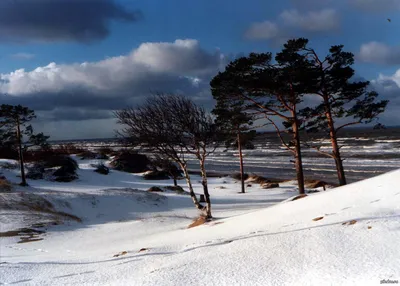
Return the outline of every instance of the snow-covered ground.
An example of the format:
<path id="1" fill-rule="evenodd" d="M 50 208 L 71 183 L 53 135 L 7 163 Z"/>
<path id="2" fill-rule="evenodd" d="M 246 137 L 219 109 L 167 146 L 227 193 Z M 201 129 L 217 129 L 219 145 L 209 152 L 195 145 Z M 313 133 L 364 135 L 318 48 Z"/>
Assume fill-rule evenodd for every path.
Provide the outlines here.
<path id="1" fill-rule="evenodd" d="M 297 194 L 294 182 L 283 183 L 277 189 L 265 190 L 253 183 L 246 194 L 239 194 L 240 185 L 228 177 L 209 179 L 215 220 L 200 226 L 188 229 L 188 225 L 198 216 L 188 195 L 170 192 L 158 193 L 145 192 L 150 187 L 171 185 L 173 181 L 146 181 L 139 175 L 113 171 L 108 175 L 101 175 L 93 172 L 92 161 L 80 161 L 79 180 L 69 183 L 59 183 L 44 181 L 29 181 L 30 187 L 25 190 L 26 194 L 43 197 L 50 202 L 60 211 L 78 216 L 83 222 L 67 221 L 63 224 L 49 227 L 39 237 L 44 240 L 18 244 L 20 237 L 0 238 L 0 285 L 16 284 L 37 285 L 378 285 L 382 279 L 400 280 L 400 170 L 346 186 L 314 194 L 295 201 L 289 200 Z M 19 211 L 2 211 L 0 221 L 0 232 L 31 225 L 30 214 Z M 2 170 L 6 177 L 17 183 L 16 170 Z M 196 192 L 201 193 L 199 177 L 193 176 Z M 33 217 L 36 223 L 49 218 Z"/>

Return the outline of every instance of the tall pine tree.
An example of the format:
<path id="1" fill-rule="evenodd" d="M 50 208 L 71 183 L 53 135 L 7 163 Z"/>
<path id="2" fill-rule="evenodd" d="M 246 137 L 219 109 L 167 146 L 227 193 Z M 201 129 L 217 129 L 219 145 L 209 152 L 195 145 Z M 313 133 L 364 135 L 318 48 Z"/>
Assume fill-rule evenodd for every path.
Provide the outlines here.
<path id="1" fill-rule="evenodd" d="M 216 122 L 223 131 L 227 145 L 228 146 L 232 145 L 233 141 L 235 146 L 237 146 L 239 158 L 241 185 L 241 193 L 245 193 L 245 185 L 243 153 L 244 144 L 251 139 L 250 136 L 246 136 L 251 128 L 252 127 L 255 116 L 246 112 L 243 99 L 239 98 L 233 98 L 229 95 L 240 92 L 232 78 L 227 72 L 214 78 L 210 83 L 212 94 L 217 103 L 212 113 L 217 117 Z"/>
<path id="2" fill-rule="evenodd" d="M 352 66 L 354 63 L 354 54 L 347 52 L 343 52 L 343 45 L 332 46 L 329 51 L 328 55 L 321 59 L 314 49 L 308 47 L 308 39 L 299 39 L 290 41 L 288 44 L 295 53 L 297 57 L 303 57 L 307 62 L 306 68 L 307 70 L 306 74 L 310 79 L 308 82 L 308 93 L 319 97 L 321 101 L 317 106 L 304 108 L 300 114 L 307 119 L 306 130 L 310 132 L 323 131 L 329 134 L 332 148 L 331 152 L 322 151 L 318 146 L 314 146 L 319 152 L 334 159 L 338 176 L 339 184 L 344 185 L 347 183 L 338 141 L 338 132 L 345 127 L 365 123 L 370 123 L 376 119 L 384 111 L 388 101 L 386 100 L 378 100 L 378 93 L 369 90 L 369 81 L 354 81 L 353 79 L 355 72 Z"/>
<path id="3" fill-rule="evenodd" d="M 33 110 L 19 105 L 15 106 L 3 104 L 0 107 L 0 140 L 2 146 L 7 146 L 10 148 L 15 148 L 18 152 L 18 157 L 20 165 L 21 179 L 21 186 L 27 186 L 24 165 L 24 153 L 29 147 L 36 146 L 42 146 L 48 143 L 46 142 L 49 136 L 44 136 L 43 133 L 35 134 L 34 135 L 32 126 L 26 124 L 36 117 Z M 26 140 L 23 140 L 25 136 Z"/>

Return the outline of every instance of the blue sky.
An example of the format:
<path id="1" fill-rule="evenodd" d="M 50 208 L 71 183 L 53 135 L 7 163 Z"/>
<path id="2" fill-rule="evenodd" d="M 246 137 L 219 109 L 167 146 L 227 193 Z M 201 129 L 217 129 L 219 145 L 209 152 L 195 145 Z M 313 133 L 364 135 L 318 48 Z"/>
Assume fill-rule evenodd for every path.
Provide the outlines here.
<path id="1" fill-rule="evenodd" d="M 358 75 L 372 81 L 383 95 L 392 98 L 400 89 L 400 72 L 396 73 L 400 66 L 400 0 L 299 0 L 263 1 L 257 0 L 239 1 L 205 0 L 201 1 L 165 0 L 134 1 L 124 0 L 82 0 L 70 1 L 71 11 L 58 8 L 66 0 L 29 0 L 31 6 L 27 7 L 28 0 L 12 0 L 0 2 L 0 89 L 6 102 L 28 104 L 32 100 L 43 119 L 38 126 L 57 138 L 66 137 L 56 127 L 55 121 L 71 130 L 79 129 L 76 136 L 98 137 L 111 135 L 115 126 L 109 116 L 102 116 L 101 112 L 109 114 L 111 110 L 100 104 L 95 107 L 86 104 L 70 103 L 77 99 L 87 96 L 88 102 L 99 99 L 92 94 L 112 100 L 114 94 L 116 98 L 112 108 L 117 109 L 136 102 L 135 98 L 143 97 L 150 88 L 166 88 L 191 94 L 200 101 L 209 101 L 208 80 L 226 64 L 226 58 L 251 52 L 277 51 L 283 42 L 289 38 L 305 37 L 310 39 L 311 46 L 324 56 L 330 45 L 344 44 L 346 50 L 353 52 L 357 59 L 355 67 Z M 391 123 L 397 118 L 391 110 L 384 123 Z M 95 126 L 108 126 L 97 133 Z M 179 58 L 181 52 L 185 53 L 181 60 L 186 60 L 184 65 Z M 201 79 L 200 84 L 194 84 L 193 78 Z M 397 96 L 393 102 L 400 105 L 399 100 Z M 85 62 L 90 63 L 88 67 L 80 66 Z M 101 87 L 102 82 L 108 82 L 106 87 Z M 175 40 L 192 40 L 183 43 Z M 41 108 L 40 99 L 45 107 Z M 147 85 L 143 85 L 144 76 Z M 17 74 L 18 69 L 25 69 Z M 119 80 L 112 75 L 119 75 Z M 134 95 L 128 93 L 128 88 Z"/>

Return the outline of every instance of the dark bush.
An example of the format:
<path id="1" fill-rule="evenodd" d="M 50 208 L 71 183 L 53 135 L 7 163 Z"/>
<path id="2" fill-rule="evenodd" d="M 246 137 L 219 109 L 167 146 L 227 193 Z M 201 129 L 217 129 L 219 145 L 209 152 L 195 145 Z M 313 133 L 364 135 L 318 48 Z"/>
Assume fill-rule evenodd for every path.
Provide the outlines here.
<path id="1" fill-rule="evenodd" d="M 94 171 L 100 174 L 107 175 L 109 174 L 109 168 L 107 167 L 103 164 L 98 164 L 96 167 L 96 169 Z"/>
<path id="2" fill-rule="evenodd" d="M 127 151 L 123 151 L 122 153 L 117 154 L 111 163 L 111 166 L 117 170 L 126 172 L 135 173 L 139 173 L 151 170 L 150 166 L 151 162 L 150 161 L 146 155 L 139 154 L 132 152 Z"/>
<path id="3" fill-rule="evenodd" d="M 163 190 L 161 188 L 154 186 L 150 188 L 149 187 L 148 192 L 163 192 Z"/>
<path id="4" fill-rule="evenodd" d="M 46 158 L 43 162 L 43 167 L 45 168 L 64 167 L 68 170 L 75 172 L 78 168 L 78 165 L 76 161 L 72 158 L 68 156 L 62 155 L 53 155 L 53 156 Z"/>
<path id="5" fill-rule="evenodd" d="M 78 169 L 78 165 L 76 161 L 70 157 L 69 156 L 59 155 L 55 155 L 48 158 L 44 161 L 42 162 L 45 169 L 52 168 L 59 168 L 54 172 L 52 174 L 53 176 L 55 181 L 62 182 L 69 182 L 78 178 L 78 174 L 77 176 L 76 171 Z"/>
<path id="6" fill-rule="evenodd" d="M 170 179 L 169 174 L 167 172 L 163 171 L 149 171 L 142 177 L 146 180 L 166 180 Z"/>
<path id="7" fill-rule="evenodd" d="M 6 146 L 0 146 L 0 158 L 5 159 L 12 159 L 17 160 L 18 158 L 18 152 L 14 149 L 10 147 Z"/>
<path id="8" fill-rule="evenodd" d="M 241 180 L 241 174 L 239 173 L 235 173 L 231 175 L 232 178 L 236 180 Z M 249 176 L 246 172 L 244 175 L 244 180 L 246 180 L 250 177 Z"/>
<path id="9" fill-rule="evenodd" d="M 53 173 L 54 178 L 55 176 L 54 180 L 58 182 L 70 182 L 78 178 L 78 176 L 75 171 L 76 169 L 74 170 L 70 167 L 72 166 L 62 166 Z"/>
<path id="10" fill-rule="evenodd" d="M 44 164 L 42 163 L 36 163 L 31 167 L 29 168 L 27 174 L 26 173 L 26 178 L 30 179 L 35 180 L 43 179 L 44 177 L 45 171 Z"/>
<path id="11" fill-rule="evenodd" d="M 91 151 L 87 150 L 83 152 L 77 154 L 77 157 L 79 157 L 83 160 L 90 159 L 95 159 L 97 158 L 97 154 Z"/>
<path id="12" fill-rule="evenodd" d="M 270 182 L 272 183 L 265 183 L 261 184 L 261 188 L 263 189 L 267 189 L 278 188 L 279 186 L 279 184 L 278 183 L 274 183 Z"/>

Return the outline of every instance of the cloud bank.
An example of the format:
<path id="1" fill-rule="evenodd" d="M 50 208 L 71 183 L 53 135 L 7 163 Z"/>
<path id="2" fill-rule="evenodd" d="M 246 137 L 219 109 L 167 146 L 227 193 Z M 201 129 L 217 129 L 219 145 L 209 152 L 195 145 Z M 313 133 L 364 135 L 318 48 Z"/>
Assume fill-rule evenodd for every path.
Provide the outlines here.
<path id="1" fill-rule="evenodd" d="M 22 69 L 9 73 L 0 75 L 0 101 L 9 104 L 20 104 L 28 106 L 37 111 L 45 111 L 47 119 L 56 120 L 69 120 L 100 119 L 110 117 L 111 111 L 133 105 L 153 91 L 174 92 L 181 93 L 191 96 L 197 96 L 206 89 L 209 90 L 208 83 L 212 76 L 225 66 L 226 62 L 224 55 L 217 51 L 211 53 L 201 48 L 199 42 L 195 40 L 187 39 L 168 43 L 144 43 L 126 55 L 110 58 L 97 62 L 87 62 L 68 65 L 60 65 L 53 63 L 28 71 Z"/>

